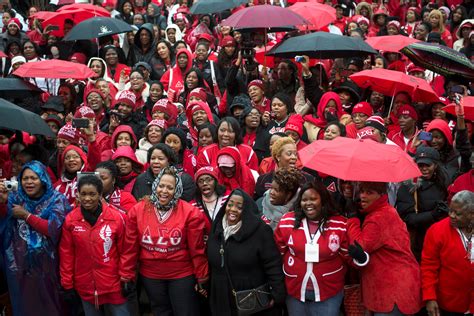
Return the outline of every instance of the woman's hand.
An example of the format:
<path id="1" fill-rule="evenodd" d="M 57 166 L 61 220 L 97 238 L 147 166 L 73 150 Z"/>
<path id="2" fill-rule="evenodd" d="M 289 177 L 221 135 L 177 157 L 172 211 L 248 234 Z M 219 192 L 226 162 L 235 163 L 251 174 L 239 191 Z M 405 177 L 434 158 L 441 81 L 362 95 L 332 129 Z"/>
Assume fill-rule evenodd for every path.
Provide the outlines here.
<path id="1" fill-rule="evenodd" d="M 268 126 L 269 123 L 271 119 L 271 115 L 269 111 L 265 111 L 262 116 L 262 125 L 264 126 Z"/>
<path id="2" fill-rule="evenodd" d="M 440 316 L 440 312 L 439 307 L 436 301 L 434 300 L 429 300 L 431 301 L 427 301 L 426 305 L 426 309 L 428 313 L 429 316 Z"/>
<path id="3" fill-rule="evenodd" d="M 12 211 L 12 216 L 17 219 L 21 219 L 26 220 L 26 218 L 31 214 L 22 207 L 24 206 L 13 204 Z"/>
<path id="4" fill-rule="evenodd" d="M 195 289 L 198 293 L 207 298 L 208 297 L 207 284 L 205 283 L 198 283 L 195 285 Z"/>
<path id="5" fill-rule="evenodd" d="M 89 142 L 93 142 L 96 140 L 96 136 L 94 132 L 94 126 L 92 121 L 89 121 L 89 126 L 86 128 L 81 128 L 81 132 L 86 136 Z"/>

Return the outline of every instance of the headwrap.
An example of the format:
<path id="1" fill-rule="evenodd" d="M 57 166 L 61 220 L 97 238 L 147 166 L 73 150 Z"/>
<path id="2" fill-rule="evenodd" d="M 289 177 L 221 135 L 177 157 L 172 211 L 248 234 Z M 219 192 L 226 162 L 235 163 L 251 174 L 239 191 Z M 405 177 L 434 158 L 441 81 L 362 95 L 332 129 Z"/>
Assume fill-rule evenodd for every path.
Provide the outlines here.
<path id="1" fill-rule="evenodd" d="M 173 209 L 177 204 L 183 192 L 183 187 L 181 178 L 178 174 L 177 168 L 170 166 L 162 169 L 158 175 L 155 179 L 152 185 L 152 193 L 150 197 L 151 201 L 160 213 L 164 212 L 168 212 L 168 211 Z M 159 184 L 163 176 L 165 171 L 172 171 L 175 175 L 175 179 L 176 183 L 174 195 L 171 200 L 168 204 L 164 206 L 159 203 L 157 192 L 156 192 Z"/>

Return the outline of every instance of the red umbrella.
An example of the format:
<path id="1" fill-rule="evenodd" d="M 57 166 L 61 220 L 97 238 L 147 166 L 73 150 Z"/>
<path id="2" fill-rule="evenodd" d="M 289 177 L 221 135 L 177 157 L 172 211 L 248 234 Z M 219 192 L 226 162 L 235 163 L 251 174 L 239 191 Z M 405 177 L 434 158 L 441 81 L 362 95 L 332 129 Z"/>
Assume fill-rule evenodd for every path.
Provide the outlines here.
<path id="1" fill-rule="evenodd" d="M 56 59 L 45 60 L 34 62 L 29 62 L 22 65 L 12 74 L 22 77 L 56 78 L 61 79 L 84 79 L 92 77 L 96 74 L 89 68 L 85 65 Z"/>
<path id="2" fill-rule="evenodd" d="M 366 39 L 366 43 L 375 49 L 380 50 L 386 52 L 398 52 L 404 47 L 409 45 L 420 41 L 416 39 L 401 35 L 390 35 L 386 36 L 380 36 L 370 37 Z"/>
<path id="3" fill-rule="evenodd" d="M 74 4 L 75 2 L 75 0 L 59 0 L 57 5 L 60 6 Z"/>
<path id="4" fill-rule="evenodd" d="M 468 97 L 464 97 L 463 99 L 464 113 L 466 119 L 470 120 L 474 120 L 474 97 L 470 96 Z M 455 109 L 455 105 L 456 104 L 452 103 L 443 108 L 442 110 L 446 112 L 455 116 L 456 116 Z"/>
<path id="5" fill-rule="evenodd" d="M 8 56 L 2 51 L 0 51 L 0 58 L 7 58 Z"/>
<path id="6" fill-rule="evenodd" d="M 57 11 L 54 15 L 44 20 L 42 24 L 44 28 L 49 25 L 59 26 L 59 30 L 52 31 L 51 34 L 61 37 L 64 36 L 64 28 L 63 30 L 65 20 L 69 19 L 73 21 L 75 25 L 83 21 L 96 16 L 110 17 L 110 13 L 104 13 L 103 10 L 70 9 L 64 9 L 62 8 Z"/>
<path id="7" fill-rule="evenodd" d="M 308 22 L 307 29 L 314 30 L 318 30 L 336 20 L 336 9 L 328 5 L 317 3 L 319 2 L 298 2 L 288 8 L 290 10 L 300 15 L 305 18 Z"/>
<path id="8" fill-rule="evenodd" d="M 85 3 L 73 3 L 64 6 L 57 10 L 59 12 L 66 10 L 71 10 L 80 9 L 97 13 L 98 16 L 103 16 L 110 17 L 110 12 L 109 12 L 105 9 L 99 6 L 91 4 Z"/>
<path id="9" fill-rule="evenodd" d="M 307 146 L 298 152 L 301 161 L 305 167 L 348 181 L 400 182 L 409 179 L 422 175 L 416 164 L 412 158 L 398 146 L 379 143 L 371 140 L 360 140 L 343 137 L 338 137 L 332 141 L 322 140 L 317 140 Z"/>
<path id="10" fill-rule="evenodd" d="M 286 28 L 309 23 L 308 21 L 296 13 L 288 9 L 277 6 L 267 5 L 259 5 L 253 6 L 238 11 L 222 22 L 222 25 L 234 27 L 236 29 L 256 28 L 257 29 Z"/>
<path id="11" fill-rule="evenodd" d="M 388 96 L 393 96 L 399 92 L 405 92 L 409 94 L 414 101 L 426 102 L 427 103 L 438 102 L 439 98 L 429 84 L 425 80 L 408 75 L 402 72 L 384 69 L 373 69 L 371 70 L 365 70 L 352 75 L 349 78 L 362 88 L 368 88 Z"/>
<path id="12" fill-rule="evenodd" d="M 36 19 L 42 20 L 46 20 L 46 19 L 50 18 L 55 15 L 55 12 L 47 11 L 37 11 L 32 17 Z"/>

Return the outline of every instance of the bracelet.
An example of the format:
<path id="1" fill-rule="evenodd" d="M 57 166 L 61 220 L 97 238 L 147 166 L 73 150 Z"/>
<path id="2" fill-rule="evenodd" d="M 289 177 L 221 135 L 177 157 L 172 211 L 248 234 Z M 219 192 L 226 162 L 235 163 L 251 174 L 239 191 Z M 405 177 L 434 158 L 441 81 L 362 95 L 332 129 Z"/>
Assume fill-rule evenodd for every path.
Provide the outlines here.
<path id="1" fill-rule="evenodd" d="M 26 222 L 28 222 L 28 220 L 32 214 L 30 213 L 29 213 L 26 218 L 25 221 Z"/>

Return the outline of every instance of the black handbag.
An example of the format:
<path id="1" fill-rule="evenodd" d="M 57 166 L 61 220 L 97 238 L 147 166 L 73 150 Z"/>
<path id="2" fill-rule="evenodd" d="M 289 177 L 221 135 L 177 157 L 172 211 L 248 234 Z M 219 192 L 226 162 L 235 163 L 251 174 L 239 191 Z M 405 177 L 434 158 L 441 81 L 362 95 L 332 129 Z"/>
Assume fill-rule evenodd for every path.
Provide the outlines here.
<path id="1" fill-rule="evenodd" d="M 270 291 L 270 286 L 266 283 L 262 285 L 252 289 L 246 290 L 236 291 L 234 287 L 226 264 L 224 264 L 224 249 L 221 245 L 221 250 L 222 262 L 232 291 L 239 316 L 243 316 L 252 315 L 261 311 L 272 307 L 271 300 L 272 302 L 272 297 Z"/>

